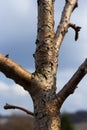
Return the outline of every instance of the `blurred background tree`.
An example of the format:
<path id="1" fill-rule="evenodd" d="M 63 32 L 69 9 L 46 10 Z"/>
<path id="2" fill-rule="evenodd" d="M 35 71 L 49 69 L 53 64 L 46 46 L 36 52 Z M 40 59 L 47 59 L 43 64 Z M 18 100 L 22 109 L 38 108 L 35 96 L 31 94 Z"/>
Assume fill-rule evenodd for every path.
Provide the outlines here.
<path id="1" fill-rule="evenodd" d="M 70 118 L 67 113 L 63 113 L 61 117 L 61 129 L 64 130 L 74 130 L 74 127 L 72 122 Z"/>

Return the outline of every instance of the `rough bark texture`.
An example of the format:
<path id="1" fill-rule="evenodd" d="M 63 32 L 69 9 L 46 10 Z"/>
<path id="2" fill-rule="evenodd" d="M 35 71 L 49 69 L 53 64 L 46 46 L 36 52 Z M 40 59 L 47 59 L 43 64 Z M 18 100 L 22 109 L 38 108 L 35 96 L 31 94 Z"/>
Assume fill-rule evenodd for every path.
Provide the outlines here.
<path id="1" fill-rule="evenodd" d="M 57 63 L 57 57 L 55 56 L 54 45 L 54 1 L 52 0 L 38 0 L 38 26 L 37 35 L 36 48 L 35 57 L 36 73 L 42 75 L 42 80 L 40 75 L 39 82 L 41 82 L 39 86 L 40 87 L 40 91 L 35 95 L 35 93 L 33 98 L 34 102 L 34 107 L 35 119 L 36 123 L 35 130 L 41 130 L 39 129 L 46 130 L 52 130 L 53 128 L 56 130 L 58 130 L 60 126 L 59 117 L 57 116 L 59 112 L 57 106 L 57 100 L 55 99 L 56 95 L 56 81 Z M 43 78 L 44 76 L 44 80 L 43 82 Z"/>
<path id="2" fill-rule="evenodd" d="M 9 58 L 0 54 L 0 71 L 4 73 L 7 77 L 12 79 L 18 84 L 24 87 L 24 89 L 28 91 L 30 93 L 31 97 L 33 100 L 34 108 L 35 126 L 35 130 L 61 130 L 60 115 L 60 109 L 63 103 L 68 96 L 73 93 L 76 88 L 77 85 L 85 75 L 87 72 L 87 58 L 85 61 L 79 68 L 72 78 L 70 80 L 57 95 L 56 92 L 56 76 L 58 64 L 58 56 L 62 41 L 63 41 L 64 37 L 67 32 L 71 24 L 73 26 L 71 26 L 76 32 L 76 38 L 75 38 L 77 41 L 78 32 L 81 28 L 70 23 L 70 18 L 71 14 L 73 11 L 77 6 L 77 0 L 66 0 L 64 9 L 63 10 L 61 19 L 55 34 L 54 29 L 54 0 L 39 0 L 37 1 L 38 7 L 38 18 L 37 31 L 36 50 L 34 55 L 35 63 L 35 67 L 36 69 L 34 73 L 32 73 L 32 74 L 24 69 L 19 65 L 14 62 Z M 21 108 L 16 106 L 15 108 L 20 109 L 23 109 Z M 13 107 L 14 106 L 10 106 L 10 108 Z M 32 116 L 33 114 L 29 112 Z M 5 107 L 9 107 L 9 104 L 8 106 Z M 24 111 L 26 111 L 25 108 Z"/>
<path id="3" fill-rule="evenodd" d="M 56 35 L 54 32 L 54 1 L 52 0 L 38 0 L 38 26 L 37 35 L 36 48 L 35 57 L 36 73 L 42 74 L 45 79 L 45 83 L 42 83 L 42 81 L 41 81 L 42 85 L 39 85 L 40 89 L 41 89 L 39 93 L 35 96 L 34 94 L 34 101 L 35 119 L 36 123 L 35 130 L 60 130 L 60 126 L 59 113 L 60 109 L 59 108 L 59 104 L 56 95 L 56 76 L 58 63 L 57 58 L 58 60 L 58 55 L 61 44 L 65 34 L 67 32 L 69 24 L 70 17 L 71 13 L 75 7 L 75 6 L 77 3 L 77 1 L 76 0 L 68 1 L 66 3 L 63 11 L 62 16 L 60 23 L 56 32 Z M 38 127 L 37 125 L 38 123 Z"/>

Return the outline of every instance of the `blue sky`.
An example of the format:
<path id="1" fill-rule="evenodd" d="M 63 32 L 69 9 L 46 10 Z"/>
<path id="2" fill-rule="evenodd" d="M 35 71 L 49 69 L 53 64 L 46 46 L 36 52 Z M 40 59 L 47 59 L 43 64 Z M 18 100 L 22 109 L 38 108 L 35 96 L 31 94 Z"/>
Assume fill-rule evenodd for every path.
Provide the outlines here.
<path id="1" fill-rule="evenodd" d="M 35 45 L 37 26 L 37 4 L 35 0 L 0 0 L 0 53 L 4 54 L 8 54 L 9 53 L 11 59 L 12 59 L 19 64 L 31 72 L 35 71 L 34 70 L 34 60 L 32 54 L 34 53 L 35 49 Z M 87 6 L 86 8 L 87 1 L 85 0 L 84 1 L 78 0 L 79 4 L 79 6 L 73 13 L 71 18 L 71 22 L 76 24 L 82 27 L 81 31 L 80 32 L 79 39 L 76 43 L 74 40 L 74 31 L 71 29 L 69 29 L 61 47 L 59 58 L 59 64 L 57 80 L 57 90 L 58 92 L 70 78 L 77 69 L 82 62 L 84 61 L 87 56 L 87 16 L 86 11 L 87 13 Z M 12 112 L 14 112 L 14 110 L 10 111 L 10 110 L 7 111 L 3 110 L 3 105 L 6 103 L 14 104 L 28 108 L 33 111 L 33 106 L 32 101 L 27 92 L 24 91 L 23 88 L 15 84 L 12 80 L 8 79 L 1 73 L 0 74 L 0 114 L 8 114 Z M 62 108 L 62 111 L 65 111 L 74 112 L 81 109 L 86 110 L 87 110 L 87 102 L 85 102 L 87 97 L 87 75 L 81 82 L 78 86 L 78 89 L 76 89 L 75 93 L 68 98 L 65 102 Z M 55 5 L 55 30 L 60 20 L 61 12 L 63 8 L 65 1 L 66 0 L 56 0 Z"/>

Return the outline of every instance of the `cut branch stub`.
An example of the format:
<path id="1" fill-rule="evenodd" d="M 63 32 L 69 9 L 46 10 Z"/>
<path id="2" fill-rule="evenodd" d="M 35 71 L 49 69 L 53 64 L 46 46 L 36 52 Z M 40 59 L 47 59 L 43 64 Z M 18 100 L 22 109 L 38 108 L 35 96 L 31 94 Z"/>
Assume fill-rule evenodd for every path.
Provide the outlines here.
<path id="1" fill-rule="evenodd" d="M 80 26 L 76 26 L 75 24 L 70 23 L 69 26 L 70 27 L 74 29 L 75 31 L 75 41 L 77 41 L 79 37 L 79 32 L 81 28 Z"/>
<path id="2" fill-rule="evenodd" d="M 55 48 L 58 48 L 55 50 L 59 51 L 56 53 L 59 53 L 60 47 L 64 38 L 64 37 L 67 32 L 69 27 L 70 19 L 72 12 L 76 7 L 77 5 L 77 0 L 66 0 L 66 3 L 63 10 L 60 22 L 57 28 L 55 35 L 55 45 L 56 43 Z"/>

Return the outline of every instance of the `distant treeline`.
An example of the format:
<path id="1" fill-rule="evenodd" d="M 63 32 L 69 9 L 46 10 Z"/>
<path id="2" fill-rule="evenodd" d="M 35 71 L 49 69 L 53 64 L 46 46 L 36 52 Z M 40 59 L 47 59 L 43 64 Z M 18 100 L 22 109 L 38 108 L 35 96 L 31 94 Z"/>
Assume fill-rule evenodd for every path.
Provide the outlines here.
<path id="1" fill-rule="evenodd" d="M 87 111 L 78 111 L 75 113 L 67 113 L 73 123 L 74 123 L 87 122 Z"/>
<path id="2" fill-rule="evenodd" d="M 9 116 L 0 116 L 0 130 L 20 130 L 18 129 L 25 130 L 33 130 L 33 123 L 34 119 L 28 115 L 13 115 Z M 75 113 L 66 113 L 70 119 L 73 124 L 79 123 L 82 122 L 87 122 L 87 111 L 79 111 Z"/>

